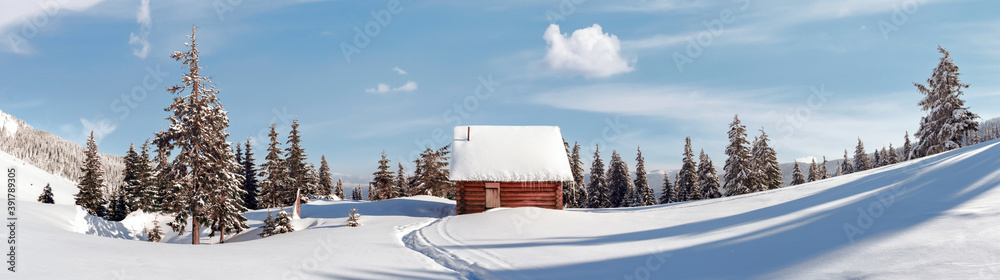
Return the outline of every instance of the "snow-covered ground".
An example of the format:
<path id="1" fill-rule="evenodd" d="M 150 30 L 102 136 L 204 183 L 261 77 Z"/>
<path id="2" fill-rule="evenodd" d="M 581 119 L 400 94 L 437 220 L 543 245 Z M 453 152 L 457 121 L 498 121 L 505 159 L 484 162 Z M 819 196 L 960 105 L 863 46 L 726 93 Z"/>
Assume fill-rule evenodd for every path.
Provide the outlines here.
<path id="1" fill-rule="evenodd" d="M 17 166 L 20 181 L 18 272 L 14 279 L 276 279 L 371 278 L 572 279 L 752 278 L 823 279 L 998 279 L 1000 269 L 1000 142 L 991 142 L 913 161 L 807 184 L 742 196 L 642 208 L 556 211 L 533 208 L 497 209 L 485 213 L 453 216 L 454 202 L 426 196 L 377 202 L 315 201 L 303 206 L 303 219 L 295 221 L 296 232 L 260 239 L 255 236 L 267 210 L 248 212 L 252 230 L 227 238 L 227 243 L 201 246 L 144 242 L 136 233 L 155 216 L 135 213 L 123 222 L 106 222 L 83 215 L 71 202 L 74 184 L 25 165 L 8 155 L 0 153 L 0 167 Z M 45 205 L 34 202 L 46 182 L 52 182 L 57 205 Z M 348 209 L 356 206 L 363 215 L 360 228 L 344 228 Z M 172 236 L 167 243 L 188 243 L 189 236 Z"/>

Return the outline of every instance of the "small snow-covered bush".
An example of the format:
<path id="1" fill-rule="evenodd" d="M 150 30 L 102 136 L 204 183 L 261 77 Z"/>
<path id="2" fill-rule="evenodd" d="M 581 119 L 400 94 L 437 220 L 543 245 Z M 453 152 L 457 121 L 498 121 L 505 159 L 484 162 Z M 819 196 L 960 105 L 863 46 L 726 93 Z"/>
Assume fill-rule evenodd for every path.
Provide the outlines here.
<path id="1" fill-rule="evenodd" d="M 350 213 L 347 214 L 349 214 L 347 222 L 347 226 L 350 227 L 356 227 L 360 226 L 360 220 L 361 214 L 357 213 L 357 209 L 353 208 L 352 208 Z"/>

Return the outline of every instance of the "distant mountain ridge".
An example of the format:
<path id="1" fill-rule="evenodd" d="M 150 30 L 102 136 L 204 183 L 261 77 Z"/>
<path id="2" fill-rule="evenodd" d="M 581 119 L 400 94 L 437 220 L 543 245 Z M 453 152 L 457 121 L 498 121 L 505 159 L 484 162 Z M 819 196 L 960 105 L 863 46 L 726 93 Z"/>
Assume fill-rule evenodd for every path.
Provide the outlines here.
<path id="1" fill-rule="evenodd" d="M 0 110 L 0 151 L 3 151 L 55 175 L 62 177 L 76 183 L 82 174 L 80 168 L 84 158 L 85 147 L 69 140 L 64 139 L 48 132 L 35 129 L 22 120 Z M 100 153 L 101 161 L 104 172 L 105 187 L 111 188 L 121 184 L 123 177 L 124 164 L 122 156 Z"/>

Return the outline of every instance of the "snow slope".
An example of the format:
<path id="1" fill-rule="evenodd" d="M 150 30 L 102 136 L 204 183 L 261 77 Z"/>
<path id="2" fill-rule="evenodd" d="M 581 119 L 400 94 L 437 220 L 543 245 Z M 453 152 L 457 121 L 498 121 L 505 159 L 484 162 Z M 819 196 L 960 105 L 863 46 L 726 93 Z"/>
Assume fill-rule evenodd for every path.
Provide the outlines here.
<path id="1" fill-rule="evenodd" d="M 744 196 L 632 209 L 562 211 L 527 208 L 497 210 L 479 214 L 446 217 L 411 234 L 424 253 L 449 267 L 481 279 L 647 279 L 651 278 L 710 279 L 752 278 L 825 279 L 865 278 L 888 279 L 995 279 L 1000 277 L 1000 175 L 1000 147 L 996 141 L 913 161 L 812 183 Z"/>
<path id="2" fill-rule="evenodd" d="M 227 243 L 197 246 L 170 243 L 188 243 L 189 235 L 168 234 L 165 244 L 144 242 L 140 231 L 156 216 L 135 212 L 122 222 L 108 222 L 88 216 L 70 202 L 75 186 L 0 153 L 0 167 L 17 166 L 20 179 L 18 273 L 2 279 L 396 279 L 400 278 L 443 279 L 660 279 L 664 278 L 705 279 L 733 278 L 746 279 L 1000 279 L 1000 147 L 1000 142 L 990 142 L 914 161 L 807 184 L 743 196 L 639 208 L 559 211 L 534 208 L 496 209 L 484 213 L 454 216 L 454 201 L 425 196 L 376 202 L 314 201 L 303 206 L 303 219 L 294 220 L 296 232 L 260 239 L 255 236 L 267 210 L 249 211 L 251 230 L 227 237 Z M 53 182 L 57 205 L 46 205 L 34 202 L 44 182 Z M 344 228 L 348 209 L 356 206 L 362 214 L 362 228 Z"/>

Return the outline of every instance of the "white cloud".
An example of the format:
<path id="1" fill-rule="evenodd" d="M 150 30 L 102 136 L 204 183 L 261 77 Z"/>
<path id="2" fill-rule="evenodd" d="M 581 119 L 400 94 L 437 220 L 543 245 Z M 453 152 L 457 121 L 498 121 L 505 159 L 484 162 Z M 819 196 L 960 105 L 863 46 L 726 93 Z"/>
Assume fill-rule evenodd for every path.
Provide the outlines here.
<path id="1" fill-rule="evenodd" d="M 374 88 L 369 88 L 365 89 L 365 92 L 370 93 L 381 93 L 392 92 L 409 91 L 413 91 L 417 90 L 418 86 L 416 82 L 412 81 L 408 81 L 408 82 L 401 86 L 400 87 L 392 88 L 388 85 L 384 83 L 380 83 Z"/>
<path id="2" fill-rule="evenodd" d="M 593 26 L 573 31 L 569 36 L 562 34 L 558 25 L 552 23 L 545 32 L 543 36 L 549 47 L 544 61 L 550 70 L 588 77 L 607 77 L 613 75 L 632 71 L 633 69 L 629 62 L 620 55 L 621 47 L 619 38 L 612 34 L 604 33 L 600 25 L 594 24 Z"/>
<path id="3" fill-rule="evenodd" d="M 140 31 L 138 35 L 134 33 L 130 33 L 129 45 L 138 45 L 139 47 L 133 50 L 133 54 L 138 57 L 145 59 L 148 55 L 150 51 L 151 45 L 148 39 L 151 29 L 152 20 L 151 20 L 149 4 L 149 0 L 142 0 L 139 8 L 137 12 L 137 21 L 140 25 Z"/>
<path id="4" fill-rule="evenodd" d="M 106 0 L 77 0 L 71 1 L 54 0 L 50 1 L 4 1 L 0 10 L 0 35 L 0 51 L 7 51 L 24 55 L 32 54 L 35 50 L 31 45 L 31 41 L 42 32 L 58 17 L 68 14 L 67 10 L 72 11 L 84 11 Z"/>
<path id="5" fill-rule="evenodd" d="M 395 67 L 391 70 L 398 72 L 397 73 L 401 75 L 406 75 L 407 73 L 406 71 L 401 69 L 402 68 L 397 67 Z"/>

